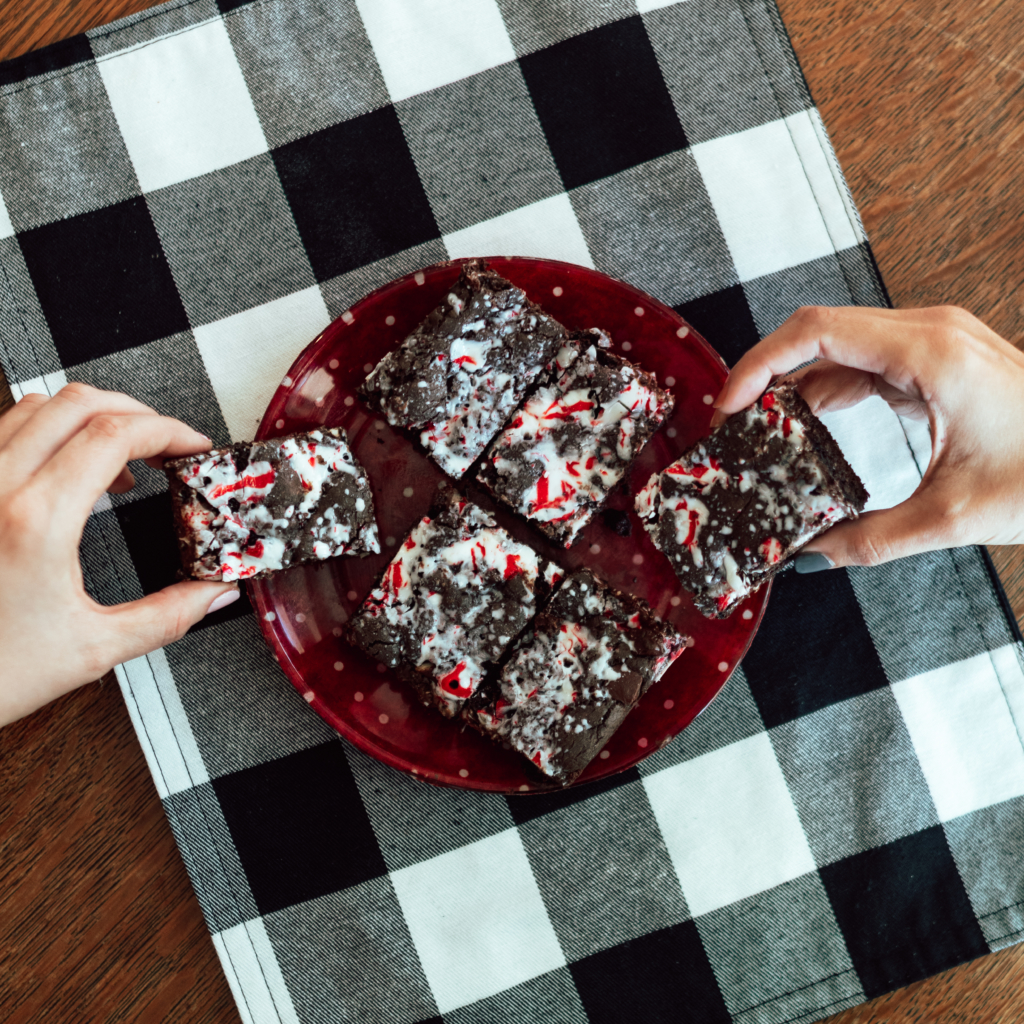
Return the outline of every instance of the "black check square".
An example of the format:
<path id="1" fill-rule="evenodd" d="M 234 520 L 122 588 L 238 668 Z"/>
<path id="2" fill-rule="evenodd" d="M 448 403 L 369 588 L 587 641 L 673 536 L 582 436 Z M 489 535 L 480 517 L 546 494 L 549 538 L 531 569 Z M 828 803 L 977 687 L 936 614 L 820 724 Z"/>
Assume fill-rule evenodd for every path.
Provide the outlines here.
<path id="1" fill-rule="evenodd" d="M 273 158 L 317 281 L 322 281 L 440 236 L 438 228 L 392 105 L 297 140 L 273 151 Z"/>
<path id="2" fill-rule="evenodd" d="M 730 1024 L 731 1019 L 694 923 L 690 921 L 669 927 L 596 954 L 572 964 L 570 969 L 591 1024 L 622 1024 L 627 1021 L 664 1022 L 691 1021 L 697 1024 Z"/>
<path id="3" fill-rule="evenodd" d="M 609 24 L 520 58 L 520 64 L 565 187 L 569 190 L 687 146 L 687 141 L 674 109 L 641 18 L 637 16 Z"/>
<path id="4" fill-rule="evenodd" d="M 679 304 L 674 307 L 716 350 L 730 367 L 734 366 L 745 352 L 761 339 L 742 286 L 736 284 L 726 288 Z"/>
<path id="5" fill-rule="evenodd" d="M 17 236 L 60 359 L 66 367 L 187 330 L 189 324 L 144 198 L 139 197 L 22 232 Z"/>
<path id="6" fill-rule="evenodd" d="M 216 779 L 213 784 L 261 914 L 266 914 L 386 875 L 387 870 L 340 743 L 334 741 Z"/>
<path id="7" fill-rule="evenodd" d="M 889 684 L 846 573 L 841 569 L 828 572 L 802 575 L 791 572 L 777 576 L 760 628 L 744 660 L 743 668 L 767 729 L 837 702 Z"/>
<path id="8" fill-rule="evenodd" d="M 848 949 L 868 999 L 939 972 L 988 952 L 988 948 L 974 915 L 941 826 L 935 827 L 821 868 L 820 873 Z"/>

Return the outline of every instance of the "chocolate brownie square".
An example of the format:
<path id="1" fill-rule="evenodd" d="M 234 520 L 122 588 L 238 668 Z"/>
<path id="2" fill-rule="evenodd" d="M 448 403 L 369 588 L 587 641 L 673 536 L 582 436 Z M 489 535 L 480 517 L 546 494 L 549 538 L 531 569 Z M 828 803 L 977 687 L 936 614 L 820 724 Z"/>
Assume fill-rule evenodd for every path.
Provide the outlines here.
<path id="1" fill-rule="evenodd" d="M 656 377 L 625 360 L 600 350 L 611 344 L 602 331 L 594 330 L 578 334 L 583 350 L 553 382 L 539 387 L 490 447 L 477 477 L 492 493 L 556 541 L 569 548 L 655 432 L 674 407 L 674 396 L 658 387 Z"/>
<path id="2" fill-rule="evenodd" d="M 561 573 L 528 547 L 515 541 L 491 516 L 459 495 L 450 485 L 442 484 L 428 514 L 415 526 L 347 629 L 349 642 L 391 668 L 397 676 L 413 685 L 422 701 L 451 718 L 479 686 L 484 677 L 536 612 L 538 604 Z"/>
<path id="3" fill-rule="evenodd" d="M 596 756 L 643 695 L 692 641 L 655 616 L 643 600 L 608 587 L 588 569 L 579 569 L 567 577 L 552 600 L 516 645 L 493 692 L 471 701 L 462 712 L 467 721 L 483 733 L 512 746 L 544 774 L 564 785 L 572 782 Z"/>
<path id="4" fill-rule="evenodd" d="M 657 547 L 666 554 L 684 587 L 692 593 L 697 607 L 707 617 L 726 618 L 737 604 L 773 576 L 801 547 L 839 521 L 858 517 L 869 495 L 822 422 L 814 416 L 791 383 L 768 390 L 752 407 L 742 410 L 662 472 L 653 476 L 636 498 L 635 508 Z"/>
<path id="5" fill-rule="evenodd" d="M 390 424 L 417 430 L 421 444 L 450 477 L 460 478 L 488 444 L 541 373 L 555 367 L 568 338 L 562 325 L 529 300 L 520 288 L 475 261 L 466 264 L 459 278 L 443 302 L 406 338 L 398 349 L 385 356 L 365 380 L 359 391 L 370 406 L 384 413 Z"/>
<path id="6" fill-rule="evenodd" d="M 296 564 L 346 554 L 362 555 L 380 552 L 372 497 L 366 473 L 351 453 L 344 429 L 323 428 L 264 441 L 244 442 L 192 456 L 169 460 L 163 465 L 169 481 L 175 525 L 185 574 L 197 579 L 230 581 L 259 578 Z"/>

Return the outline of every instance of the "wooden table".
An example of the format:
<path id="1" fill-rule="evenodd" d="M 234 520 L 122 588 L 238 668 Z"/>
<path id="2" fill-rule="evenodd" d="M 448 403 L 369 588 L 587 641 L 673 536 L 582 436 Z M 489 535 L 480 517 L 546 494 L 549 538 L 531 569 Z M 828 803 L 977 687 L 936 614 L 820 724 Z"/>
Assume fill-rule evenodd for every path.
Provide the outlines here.
<path id="1" fill-rule="evenodd" d="M 239 1018 L 117 688 L 111 676 L 0 731 L 0 1015 L 8 1024 L 179 1020 L 199 1024 L 237 1024 Z M 1019 5 L 1011 0 L 955 0 L 949 5 L 921 0 L 781 0 L 782 12 L 851 186 L 896 306 L 960 303 L 1018 345 L 1024 343 L 1024 48 Z M 1000 1022 L 1020 1019 L 1024 1002 L 1024 945 L 973 962 L 831 1018 L 829 1024 L 910 1024 L 914 1022 Z M 152 5 L 144 0 L 0 0 L 0 59 L 11 57 Z M 1024 548 L 992 550 L 1019 621 L 1024 617 Z M 11 400 L 0 379 L 0 408 Z"/>

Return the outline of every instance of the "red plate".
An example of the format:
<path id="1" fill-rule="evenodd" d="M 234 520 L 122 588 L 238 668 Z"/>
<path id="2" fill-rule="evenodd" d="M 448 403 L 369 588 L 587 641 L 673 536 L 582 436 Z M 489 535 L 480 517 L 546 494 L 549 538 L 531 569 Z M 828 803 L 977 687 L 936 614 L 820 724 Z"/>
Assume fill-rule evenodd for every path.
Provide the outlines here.
<path id="1" fill-rule="evenodd" d="M 370 475 L 383 550 L 379 556 L 342 558 L 301 566 L 249 585 L 263 633 L 289 679 L 310 704 L 341 735 L 384 763 L 434 783 L 501 793 L 550 791 L 521 757 L 422 706 L 402 681 L 340 639 L 343 626 L 368 594 L 405 536 L 427 509 L 442 472 L 415 447 L 408 436 L 366 410 L 355 393 L 368 371 L 438 304 L 456 279 L 463 260 L 430 267 L 387 285 L 364 298 L 322 332 L 298 358 L 271 401 L 257 436 L 262 439 L 324 424 L 346 428 L 354 454 Z M 569 551 L 554 546 L 466 479 L 459 485 L 468 496 L 490 510 L 513 535 L 569 569 L 586 563 L 613 586 L 645 598 L 656 612 L 696 640 L 631 714 L 576 784 L 591 781 L 625 770 L 672 739 L 710 703 L 745 652 L 759 624 L 769 588 L 750 596 L 726 621 L 710 621 L 697 612 L 663 556 L 631 513 L 632 536 L 621 539 L 596 517 Z M 548 260 L 492 257 L 488 266 L 511 280 L 570 329 L 601 326 L 613 337 L 613 349 L 653 372 L 676 396 L 675 416 L 652 438 L 630 474 L 631 494 L 707 432 L 713 399 L 726 379 L 727 367 L 710 346 L 672 310 L 633 287 L 586 268 Z M 610 505 L 629 509 L 631 498 L 616 494 Z"/>

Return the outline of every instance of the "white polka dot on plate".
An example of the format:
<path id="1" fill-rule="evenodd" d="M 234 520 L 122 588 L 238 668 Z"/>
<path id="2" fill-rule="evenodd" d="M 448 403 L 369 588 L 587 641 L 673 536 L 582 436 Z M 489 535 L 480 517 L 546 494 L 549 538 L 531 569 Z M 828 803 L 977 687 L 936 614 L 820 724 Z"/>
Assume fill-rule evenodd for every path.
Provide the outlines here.
<path id="1" fill-rule="evenodd" d="M 462 778 L 467 778 L 469 775 L 469 771 L 463 768 L 459 770 L 459 776 Z"/>
<path id="2" fill-rule="evenodd" d="M 306 618 L 305 613 L 297 613 L 295 616 L 295 621 L 299 623 L 305 622 Z"/>
<path id="3" fill-rule="evenodd" d="M 676 334 L 678 338 L 685 338 L 689 332 L 689 328 L 685 326 L 682 326 L 677 329 Z"/>
<path id="4" fill-rule="evenodd" d="M 308 703 L 312 703 L 315 698 L 314 692 L 310 690 L 303 694 L 304 698 Z"/>
<path id="5" fill-rule="evenodd" d="M 665 385 L 668 387 L 672 387 L 676 384 L 676 379 L 672 376 L 667 376 L 665 379 Z"/>
<path id="6" fill-rule="evenodd" d="M 358 598 L 358 594 L 353 590 L 348 591 L 346 596 L 349 601 L 356 601 Z"/>
<path id="7" fill-rule="evenodd" d="M 600 759 L 605 760 L 610 757 L 610 752 L 607 750 L 602 750 L 599 755 Z"/>
<path id="8" fill-rule="evenodd" d="M 381 420 L 377 420 L 374 425 L 375 429 L 379 431 L 385 429 L 385 423 Z"/>
<path id="9" fill-rule="evenodd" d="M 351 407 L 354 403 L 354 397 L 350 395 L 345 397 L 344 404 L 347 407 Z M 322 399 L 320 401 L 322 404 Z"/>
<path id="10" fill-rule="evenodd" d="M 356 691 L 353 695 L 354 700 L 357 702 L 362 702 L 364 699 L 364 694 L 360 691 Z"/>
<path id="11" fill-rule="evenodd" d="M 632 343 L 628 341 L 623 341 L 620 347 L 623 351 L 627 352 L 631 351 L 632 347 Z"/>
<path id="12" fill-rule="evenodd" d="M 336 661 L 334 664 L 335 671 L 342 671 L 344 668 L 344 663 L 340 661 Z"/>
<path id="13" fill-rule="evenodd" d="M 564 291 L 562 287 L 557 285 L 552 288 L 552 294 L 557 297 L 563 296 Z"/>
<path id="14" fill-rule="evenodd" d="M 392 315 L 388 315 L 385 319 L 385 323 L 388 327 L 394 325 L 395 321 L 395 317 Z"/>
<path id="15" fill-rule="evenodd" d="M 363 367 L 364 372 L 368 373 L 372 371 L 374 367 L 373 363 L 366 362 Z"/>
<path id="16" fill-rule="evenodd" d="M 674 427 L 669 427 L 666 431 L 667 436 L 670 438 L 675 438 L 678 433 L 677 429 Z"/>
<path id="17" fill-rule="evenodd" d="M 705 394 L 702 399 L 704 404 L 711 405 L 714 401 L 714 396 L 710 394 Z"/>
<path id="18" fill-rule="evenodd" d="M 376 667 L 376 672 L 383 674 L 387 670 L 385 665 L 379 663 Z"/>
<path id="19" fill-rule="evenodd" d="M 670 603 L 672 607 L 678 607 L 681 603 L 682 600 L 680 596 L 675 595 L 670 599 Z"/>
<path id="20" fill-rule="evenodd" d="M 637 553 L 632 556 L 632 563 L 635 565 L 639 565 L 643 564 L 644 560 L 644 555 Z"/>
<path id="21" fill-rule="evenodd" d="M 338 359 L 331 359 L 328 364 L 329 368 L 333 370 L 338 368 L 340 364 Z"/>
<path id="22" fill-rule="evenodd" d="M 641 306 L 637 306 L 634 310 L 635 315 L 639 317 L 644 316 L 645 312 L 644 308 Z"/>
<path id="23" fill-rule="evenodd" d="M 590 546 L 590 553 L 595 554 L 599 554 L 601 551 L 601 545 L 595 543 Z"/>
<path id="24" fill-rule="evenodd" d="M 729 667 L 728 662 L 723 661 L 718 663 L 718 671 L 723 672 L 728 671 Z"/>
<path id="25" fill-rule="evenodd" d="M 279 430 L 283 428 L 285 424 L 284 419 L 278 419 L 275 423 L 275 428 Z"/>
<path id="26" fill-rule="evenodd" d="M 403 489 L 403 496 L 407 497 L 412 497 L 414 494 L 414 488 L 410 486 Z"/>
<path id="27" fill-rule="evenodd" d="M 526 784 L 521 784 L 519 788 L 520 792 L 528 792 L 530 787 Z"/>
<path id="28" fill-rule="evenodd" d="M 349 311 L 345 311 L 341 316 L 341 320 L 347 324 L 352 324 L 354 321 L 354 315 Z"/>
<path id="29" fill-rule="evenodd" d="M 340 626 L 334 626 L 331 631 L 334 636 L 339 637 L 342 635 L 342 630 Z"/>
<path id="30" fill-rule="evenodd" d="M 649 745 L 647 737 L 641 737 L 637 740 L 637 744 L 640 748 L 645 749 Z"/>
<path id="31" fill-rule="evenodd" d="M 414 276 L 415 283 L 421 287 L 425 282 L 425 274 L 421 271 L 417 271 Z"/>
<path id="32" fill-rule="evenodd" d="M 323 396 L 319 396 L 314 400 L 314 404 L 318 407 L 322 407 L 325 400 Z"/>
<path id="33" fill-rule="evenodd" d="M 276 613 L 272 611 L 268 611 L 264 616 L 264 620 L 268 622 L 272 622 L 276 620 Z"/>
<path id="34" fill-rule="evenodd" d="M 753 612 L 749 609 L 745 609 L 742 614 L 742 618 L 745 620 L 749 620 L 753 618 Z"/>
<path id="35" fill-rule="evenodd" d="M 663 704 L 664 710 L 671 710 L 674 706 L 674 700 L 670 699 L 666 699 Z"/>
<path id="36" fill-rule="evenodd" d="M 385 713 L 381 713 L 378 717 L 378 721 L 383 725 L 388 724 L 389 720 L 389 716 Z"/>
<path id="37" fill-rule="evenodd" d="M 282 386 L 287 387 L 291 387 L 293 383 L 292 377 L 286 375 L 282 380 Z"/>

